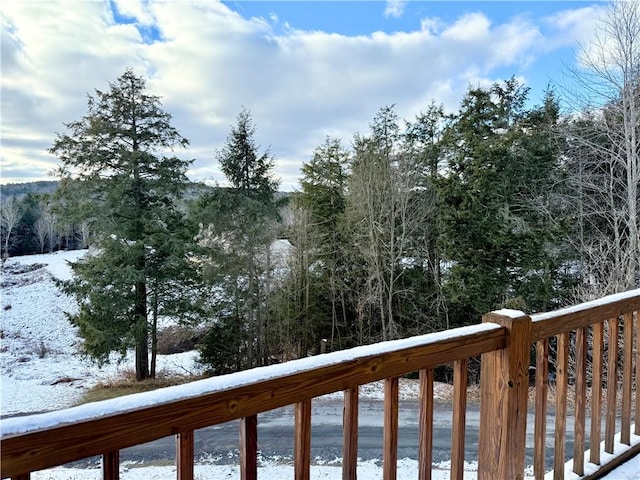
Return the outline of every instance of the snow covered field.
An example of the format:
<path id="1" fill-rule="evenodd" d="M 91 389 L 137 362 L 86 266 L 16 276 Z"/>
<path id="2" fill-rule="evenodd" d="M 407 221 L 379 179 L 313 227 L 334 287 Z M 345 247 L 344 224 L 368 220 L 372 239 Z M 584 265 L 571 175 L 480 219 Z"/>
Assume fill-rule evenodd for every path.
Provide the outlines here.
<path id="1" fill-rule="evenodd" d="M 132 370 L 133 358 L 99 367 L 79 353 L 80 340 L 64 316 L 64 312 L 72 312 L 76 307 L 74 301 L 61 293 L 54 284 L 52 276 L 66 280 L 71 273 L 67 263 L 78 259 L 85 251 L 73 251 L 8 259 L 3 268 L 1 282 L 0 365 L 1 416 L 9 416 L 62 409 L 74 405 L 86 389 L 107 378 L 118 376 L 125 370 Z M 150 466 L 138 463 L 121 465 L 121 479 L 126 480 L 175 478 L 175 466 Z M 158 366 L 160 371 L 181 373 L 199 371 L 195 352 L 158 357 Z M 34 480 L 100 479 L 100 470 L 97 465 L 95 469 L 80 469 L 60 468 L 32 474 Z M 275 479 L 293 478 L 293 468 L 289 459 L 263 458 L 260 463 L 260 478 Z M 203 463 L 196 466 L 196 478 L 239 478 L 239 468 L 234 465 L 210 465 Z M 312 465 L 312 479 L 341 479 L 340 459 L 334 463 Z M 610 480 L 640 480 L 640 458 L 632 461 L 606 478 Z M 358 475 L 362 480 L 381 478 L 381 468 L 379 460 L 359 463 Z M 398 479 L 417 479 L 417 462 L 409 459 L 399 460 Z M 379 383 L 363 387 L 362 395 L 367 398 L 382 398 L 382 392 Z M 448 464 L 435 466 L 433 480 L 449 479 Z M 401 395 L 405 398 L 416 397 L 416 384 L 408 382 L 402 385 Z M 466 467 L 465 479 L 476 478 L 475 466 L 471 464 Z"/>
<path id="2" fill-rule="evenodd" d="M 52 280 L 52 276 L 67 280 L 71 274 L 67 261 L 76 261 L 86 251 L 71 251 L 21 257 L 7 260 L 2 270 L 0 348 L 0 361 L 1 395 L 0 412 L 2 416 L 55 410 L 71 406 L 79 400 L 84 390 L 107 378 L 133 368 L 133 358 L 128 358 L 119 364 L 116 356 L 113 363 L 98 367 L 79 353 L 80 340 L 66 318 L 64 312 L 72 312 L 77 308 L 73 299 L 61 293 Z M 195 362 L 195 351 L 184 354 L 161 356 L 158 361 L 159 370 L 172 371 L 183 374 L 187 371 L 197 371 L 198 367 Z"/>

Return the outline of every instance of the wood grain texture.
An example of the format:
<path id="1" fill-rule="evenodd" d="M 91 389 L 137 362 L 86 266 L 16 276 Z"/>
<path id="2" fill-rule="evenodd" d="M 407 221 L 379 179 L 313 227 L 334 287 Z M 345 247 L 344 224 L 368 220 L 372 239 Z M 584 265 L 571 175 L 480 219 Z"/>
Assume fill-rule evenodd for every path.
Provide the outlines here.
<path id="1" fill-rule="evenodd" d="M 630 446 L 632 392 L 633 376 L 633 333 L 634 329 L 633 322 L 633 314 L 630 312 L 623 316 L 623 368 L 622 383 L 621 416 L 621 430 L 620 443 Z"/>
<path id="2" fill-rule="evenodd" d="M 554 480 L 564 480 L 565 449 L 566 429 L 567 403 L 568 377 L 568 360 L 569 342 L 568 333 L 564 332 L 557 336 L 557 356 L 556 379 L 556 410 L 554 444 L 554 467 L 553 476 Z"/>
<path id="3" fill-rule="evenodd" d="M 507 333 L 502 327 L 429 342 L 424 345 L 401 349 L 380 354 L 353 358 L 337 364 L 245 385 L 192 398 L 157 405 L 111 416 L 56 427 L 27 434 L 2 437 L 0 471 L 2 478 L 9 477 L 52 467 L 112 450 L 117 450 L 172 435 L 182 431 L 193 430 L 253 415 L 329 393 L 344 390 L 383 379 L 447 363 L 504 347 Z"/>
<path id="4" fill-rule="evenodd" d="M 617 395 L 618 373 L 617 367 L 618 363 L 618 343 L 619 325 L 617 316 L 608 321 L 608 338 L 607 381 L 607 392 L 606 394 L 607 408 L 605 419 L 605 452 L 612 454 L 614 450 L 615 434 L 615 424 L 617 405 Z"/>
<path id="5" fill-rule="evenodd" d="M 503 350 L 483 354 L 481 364 L 481 392 L 479 444 L 483 446 L 479 450 L 478 480 L 510 479 L 517 480 L 523 478 L 525 457 L 528 387 L 528 372 L 531 341 L 531 319 L 527 315 L 517 318 L 492 313 L 483 316 L 483 322 L 492 322 L 505 326 L 509 332 L 508 343 Z"/>
<path id="6" fill-rule="evenodd" d="M 182 432 L 176 435 L 176 448 L 177 476 L 178 480 L 194 480 L 194 431 L 188 431 L 186 432 Z"/>
<path id="7" fill-rule="evenodd" d="M 575 416 L 574 427 L 573 472 L 581 476 L 584 475 L 585 430 L 586 428 L 586 403 L 587 363 L 586 359 L 587 341 L 585 328 L 581 328 L 576 331 L 575 344 Z"/>
<path id="8" fill-rule="evenodd" d="M 241 480 L 257 480 L 257 457 L 258 449 L 257 414 L 240 419 L 240 466 Z"/>
<path id="9" fill-rule="evenodd" d="M 102 476 L 103 480 L 119 480 L 119 451 L 112 451 L 114 452 L 109 452 L 102 455 Z"/>
<path id="10" fill-rule="evenodd" d="M 535 408 L 534 431 L 534 476 L 535 480 L 543 480 L 546 472 L 546 435 L 547 413 L 548 376 L 549 354 L 549 343 L 547 339 L 536 341 L 536 367 L 535 390 Z"/>
<path id="11" fill-rule="evenodd" d="M 561 333 L 565 333 L 589 326 L 599 321 L 603 321 L 610 318 L 616 318 L 626 313 L 640 310 L 640 294 L 628 298 L 595 306 L 591 308 L 569 313 L 558 313 L 557 315 L 551 314 L 543 320 L 536 320 L 534 314 L 531 334 L 533 342 L 544 338 L 548 338 Z"/>
<path id="12" fill-rule="evenodd" d="M 399 381 L 398 377 L 386 378 L 384 384 L 384 413 L 383 436 L 383 480 L 396 480 L 397 474 L 397 458 L 398 436 L 398 417 Z"/>
<path id="13" fill-rule="evenodd" d="M 358 438 L 358 420 L 359 398 L 359 388 L 356 387 L 351 389 L 345 390 L 344 395 L 343 420 L 343 451 L 342 474 L 343 480 L 357 480 Z"/>
<path id="14" fill-rule="evenodd" d="M 418 480 L 431 480 L 432 476 L 433 444 L 434 398 L 434 373 L 433 369 L 422 369 L 419 373 L 419 399 L 420 403 L 419 416 L 419 441 L 418 464 Z"/>
<path id="15" fill-rule="evenodd" d="M 294 415 L 295 413 L 294 426 L 294 474 L 295 480 L 310 480 L 311 442 L 311 410 L 312 404 L 311 399 L 295 403 Z"/>
<path id="16" fill-rule="evenodd" d="M 464 476 L 465 440 L 465 436 L 467 393 L 468 367 L 468 359 L 462 359 L 454 362 L 454 377 L 453 406 L 451 460 L 451 479 L 462 479 Z"/>
<path id="17" fill-rule="evenodd" d="M 592 346 L 592 381 L 591 404 L 591 415 L 590 444 L 598 446 L 598 448 L 590 448 L 590 462 L 597 465 L 600 465 L 600 450 L 599 446 L 601 441 L 602 404 L 603 360 L 603 336 L 604 326 L 601 321 L 593 325 Z"/>

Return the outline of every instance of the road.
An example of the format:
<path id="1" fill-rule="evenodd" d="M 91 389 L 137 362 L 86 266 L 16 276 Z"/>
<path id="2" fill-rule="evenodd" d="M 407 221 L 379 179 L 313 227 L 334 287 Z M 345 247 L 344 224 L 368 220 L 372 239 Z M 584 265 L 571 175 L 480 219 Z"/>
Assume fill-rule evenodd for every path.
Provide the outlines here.
<path id="1" fill-rule="evenodd" d="M 337 400 L 317 400 L 312 405 L 312 458 L 331 461 L 342 457 L 342 402 Z M 258 447 L 263 457 L 276 457 L 290 459 L 293 455 L 293 407 L 289 406 L 258 415 Z M 195 442 L 196 457 L 207 462 L 223 464 L 238 462 L 239 421 L 235 421 L 196 431 Z M 361 460 L 382 459 L 382 432 L 383 406 L 382 401 L 360 400 L 358 451 Z M 400 401 L 398 458 L 417 459 L 419 405 L 417 401 Z M 451 428 L 452 411 L 450 405 L 436 404 L 434 411 L 433 440 L 433 463 L 450 460 Z M 173 436 L 126 449 L 121 452 L 121 461 L 159 462 L 175 459 L 175 441 Z M 465 460 L 472 461 L 477 460 L 479 414 L 478 405 L 468 405 L 466 417 Z M 527 438 L 527 464 L 532 464 L 533 430 L 533 415 L 529 416 Z M 572 457 L 573 423 L 568 419 L 566 458 Z M 553 446 L 553 416 L 549 415 L 547 430 L 547 446 Z M 71 464 L 75 466 L 95 465 L 96 458 Z M 547 448 L 547 463 L 552 466 L 552 448 Z"/>

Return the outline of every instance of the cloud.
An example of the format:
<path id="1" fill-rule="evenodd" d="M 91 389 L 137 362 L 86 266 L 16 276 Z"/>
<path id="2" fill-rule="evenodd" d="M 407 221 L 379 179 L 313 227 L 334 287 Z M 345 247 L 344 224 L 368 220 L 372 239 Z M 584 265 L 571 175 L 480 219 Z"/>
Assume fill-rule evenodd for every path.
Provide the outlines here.
<path id="1" fill-rule="evenodd" d="M 341 138 L 347 146 L 355 132 L 365 133 L 378 108 L 395 103 L 399 117 L 411 119 L 434 99 L 450 110 L 456 109 L 470 82 L 490 82 L 504 77 L 496 72 L 506 69 L 515 74 L 539 58 L 544 38 L 537 24 L 519 17 L 495 25 L 483 13 L 468 13 L 449 23 L 424 17 L 418 29 L 406 32 L 348 35 L 279 27 L 282 20 L 244 17 L 220 2 L 76 2 L 68 3 L 46 2 L 13 2 L 3 5 L 2 27 L 2 182 L 44 178 L 58 161 L 46 152 L 63 125 L 86 114 L 86 94 L 98 89 L 103 91 L 129 67 L 148 78 L 148 91 L 161 97 L 165 109 L 173 115 L 173 125 L 192 142 L 188 150 L 174 152 L 182 158 L 196 160 L 188 175 L 193 179 L 225 183 L 213 154 L 220 148 L 243 105 L 251 111 L 257 127 L 256 142 L 276 156 L 276 173 L 282 180 L 283 189 L 296 189 L 300 168 L 328 133 Z M 143 23 L 159 32 L 155 41 L 149 42 L 138 30 Z M 557 37 L 565 34 L 559 18 L 554 27 Z M 117 14 L 131 17 L 131 23 L 117 23 Z"/>
<path id="2" fill-rule="evenodd" d="M 386 5 L 384 12 L 384 16 L 387 18 L 391 17 L 395 18 L 399 18 L 403 15 L 404 11 L 407 1 L 403 0 L 387 0 Z"/>

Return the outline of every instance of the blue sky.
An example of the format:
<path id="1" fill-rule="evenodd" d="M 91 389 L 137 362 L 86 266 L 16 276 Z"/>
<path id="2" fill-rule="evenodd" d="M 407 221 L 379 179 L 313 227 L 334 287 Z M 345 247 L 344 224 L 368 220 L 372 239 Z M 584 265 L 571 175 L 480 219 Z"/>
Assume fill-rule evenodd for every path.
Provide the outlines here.
<path id="1" fill-rule="evenodd" d="M 192 142 L 189 150 L 176 152 L 180 157 L 196 159 L 188 175 L 194 180 L 225 184 L 214 157 L 243 106 L 251 111 L 257 127 L 256 142 L 276 156 L 276 173 L 284 190 L 298 189 L 299 169 L 328 134 L 342 139 L 348 147 L 355 132 L 365 133 L 378 108 L 393 104 L 400 117 L 411 120 L 433 100 L 454 112 L 468 87 L 486 86 L 514 75 L 531 88 L 530 103 L 537 103 L 548 84 L 560 89 L 567 83 L 566 68 L 573 66 L 581 45 L 591 40 L 604 3 L 597 1 L 462 2 L 450 1 L 336 1 L 312 2 L 137 0 L 28 0 L 2 3 L 2 124 L 1 183 L 46 179 L 58 160 L 46 152 L 65 122 L 76 120 L 86 113 L 86 95 L 105 88 L 129 67 L 148 79 L 148 92 L 161 96 L 164 108 L 174 116 L 174 125 Z"/>

